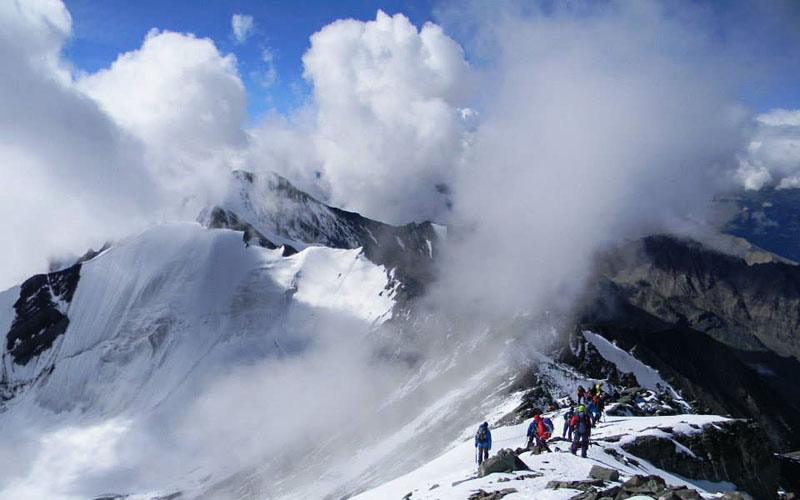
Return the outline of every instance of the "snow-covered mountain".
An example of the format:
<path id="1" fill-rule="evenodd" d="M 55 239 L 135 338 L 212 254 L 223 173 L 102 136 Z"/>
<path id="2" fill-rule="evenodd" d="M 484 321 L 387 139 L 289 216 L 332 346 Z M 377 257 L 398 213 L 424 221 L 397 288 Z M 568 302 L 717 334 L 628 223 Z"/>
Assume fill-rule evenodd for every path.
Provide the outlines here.
<path id="1" fill-rule="evenodd" d="M 463 381 L 464 369 L 444 358 L 420 365 L 413 358 L 419 351 L 399 352 L 403 329 L 391 319 L 430 281 L 431 266 L 444 231 L 428 223 L 395 227 L 323 205 L 276 175 L 260 179 L 237 171 L 227 200 L 201 214 L 200 223 L 171 223 L 150 228 L 66 268 L 33 278 L 0 294 L 0 327 L 6 334 L 2 355 L 0 430 L 0 466 L 5 472 L 0 483 L 1 498 L 83 498 L 101 493 L 140 494 L 142 499 L 179 492 L 189 498 L 303 498 L 341 495 L 392 477 L 438 451 L 470 416 L 437 414 L 444 400 L 469 408 L 471 399 L 493 393 L 505 372 L 492 362 L 469 381 Z M 422 426 L 431 429 L 431 438 L 412 455 L 406 451 Z M 55 473 L 52 461 L 74 464 L 62 473 Z M 375 466 L 388 459 L 394 466 Z M 71 441 L 87 447 L 62 445 Z"/>
<path id="2" fill-rule="evenodd" d="M 756 409 L 764 400 L 755 394 L 742 405 L 727 401 L 738 390 L 751 390 L 757 376 L 785 380 L 783 373 L 761 374 L 707 334 L 683 325 L 670 330 L 665 318 L 636 300 L 634 275 L 663 286 L 664 280 L 641 260 L 616 264 L 598 286 L 620 302 L 616 308 L 587 298 L 579 327 L 565 318 L 521 315 L 499 325 L 416 306 L 433 279 L 445 229 L 429 223 L 392 226 L 323 204 L 276 175 L 260 176 L 237 170 L 224 200 L 202 212 L 197 221 L 154 226 L 52 273 L 35 276 L 0 294 L 0 330 L 3 334 L 0 399 L 0 498 L 201 498 L 205 499 L 340 498 L 363 492 L 367 498 L 387 498 L 408 487 L 417 499 L 437 478 L 441 488 L 424 494 L 434 499 L 464 494 L 471 486 L 445 488 L 445 482 L 468 471 L 471 459 L 462 457 L 475 424 L 487 419 L 509 440 L 537 410 L 563 406 L 577 385 L 602 381 L 619 394 L 617 413 L 603 436 L 644 431 L 642 426 L 679 427 L 726 422 L 726 417 L 695 415 L 706 409 L 760 420 L 785 444 L 794 424 L 789 402 L 774 406 L 787 415 L 783 420 Z M 683 340 L 698 335 L 692 356 L 712 355 L 742 367 L 730 388 L 717 387 L 724 374 L 703 372 L 695 379 L 680 355 L 663 346 L 674 343 L 673 335 Z M 584 463 L 569 456 L 557 459 L 549 475 L 585 476 Z M 647 465 L 643 469 L 682 485 L 664 466 Z M 535 479 L 518 493 L 540 491 L 542 479 Z M 627 457 L 622 441 L 603 447 Z M 702 483 L 701 493 L 713 491 L 714 485 Z M 751 484 L 727 478 L 741 488 Z M 487 488 L 492 480 L 472 482 Z M 635 472 L 626 464 L 622 474 Z"/>
<path id="3" fill-rule="evenodd" d="M 268 249 L 287 244 L 290 252 L 312 245 L 346 249 L 362 248 L 365 255 L 373 262 L 399 272 L 401 289 L 415 295 L 421 294 L 424 284 L 432 279 L 432 262 L 438 251 L 437 240 L 443 236 L 445 228 L 426 222 L 420 224 L 412 223 L 405 226 L 393 226 L 369 219 L 355 213 L 328 206 L 294 187 L 284 178 L 276 174 L 259 176 L 243 171 L 235 171 L 227 193 L 222 203 L 202 212 L 199 219 L 206 227 L 223 227 L 245 231 L 245 238 L 253 239 Z"/>

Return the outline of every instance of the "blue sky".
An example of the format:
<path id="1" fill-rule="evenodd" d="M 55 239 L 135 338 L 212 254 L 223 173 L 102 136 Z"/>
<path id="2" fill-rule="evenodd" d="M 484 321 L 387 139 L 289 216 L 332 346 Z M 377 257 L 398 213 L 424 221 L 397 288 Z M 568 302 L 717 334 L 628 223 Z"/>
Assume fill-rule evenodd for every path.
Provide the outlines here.
<path id="1" fill-rule="evenodd" d="M 222 53 L 232 53 L 237 56 L 240 72 L 248 91 L 250 116 L 256 118 L 273 108 L 284 114 L 301 103 L 310 90 L 302 76 L 302 55 L 308 49 L 310 35 L 332 21 L 343 18 L 374 19 L 377 10 L 381 9 L 390 14 L 402 12 L 418 27 L 429 21 L 436 21 L 436 3 L 419 0 L 397 0 L 381 1 L 365 0 L 309 1 L 251 0 L 165 1 L 159 0 L 65 0 L 73 18 L 73 38 L 66 48 L 66 55 L 79 69 L 92 72 L 110 65 L 119 53 L 139 48 L 146 33 L 153 28 L 191 33 L 213 39 Z M 718 31 L 720 39 L 760 39 L 761 47 L 743 46 L 735 50 L 752 52 L 753 60 L 800 60 L 794 50 L 797 37 L 790 34 L 787 40 L 785 13 L 798 14 L 800 2 L 784 4 L 774 9 L 743 2 L 713 0 L 699 3 L 714 11 L 715 24 L 704 28 Z M 743 101 L 759 112 L 775 108 L 800 108 L 800 64 L 793 63 L 783 72 L 773 72 L 765 79 L 749 79 L 740 91 Z M 246 44 L 236 44 L 231 32 L 231 18 L 236 12 L 254 17 L 255 31 Z M 267 88 L 261 83 L 267 68 L 261 54 L 266 47 L 272 54 L 277 80 Z M 800 17 L 793 14 L 788 22 L 793 25 Z M 459 33 L 448 30 L 450 36 L 459 41 Z M 774 66 L 780 66 L 781 62 L 769 61 Z"/>
<path id="2" fill-rule="evenodd" d="M 285 113 L 301 102 L 309 87 L 302 77 L 302 56 L 309 46 L 309 36 L 334 20 L 348 17 L 363 20 L 374 19 L 378 8 L 390 14 L 402 12 L 418 27 L 433 19 L 433 3 L 415 0 L 371 1 L 367 0 L 305 1 L 251 0 L 165 1 L 159 0 L 65 0 L 73 19 L 73 38 L 66 48 L 66 56 L 81 70 L 92 72 L 110 65 L 119 53 L 139 48 L 147 32 L 153 28 L 191 33 L 213 39 L 222 53 L 234 53 L 237 57 L 242 78 L 248 90 L 250 115 L 256 117 L 272 108 Z M 253 16 L 255 28 L 252 37 L 243 44 L 236 44 L 231 31 L 231 17 L 236 13 Z M 277 79 L 268 89 L 259 80 L 267 69 L 261 55 L 265 47 L 273 53 Z"/>

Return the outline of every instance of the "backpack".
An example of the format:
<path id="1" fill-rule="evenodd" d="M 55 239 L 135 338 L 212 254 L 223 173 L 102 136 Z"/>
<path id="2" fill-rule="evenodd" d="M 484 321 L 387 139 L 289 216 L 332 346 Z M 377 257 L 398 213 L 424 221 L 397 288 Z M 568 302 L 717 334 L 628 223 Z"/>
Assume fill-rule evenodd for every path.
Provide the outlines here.
<path id="1" fill-rule="evenodd" d="M 554 429 L 554 427 L 553 423 L 550 418 L 543 418 L 542 421 L 543 424 L 545 429 L 548 434 L 552 434 Z"/>
<path id="2" fill-rule="evenodd" d="M 590 418 L 588 414 L 584 412 L 577 413 L 577 421 L 575 431 L 580 434 L 586 434 L 591 427 L 591 422 Z"/>
<path id="3" fill-rule="evenodd" d="M 488 441 L 488 436 L 487 429 L 484 427 L 480 427 L 477 433 L 476 438 L 479 444 L 480 443 L 487 443 Z"/>

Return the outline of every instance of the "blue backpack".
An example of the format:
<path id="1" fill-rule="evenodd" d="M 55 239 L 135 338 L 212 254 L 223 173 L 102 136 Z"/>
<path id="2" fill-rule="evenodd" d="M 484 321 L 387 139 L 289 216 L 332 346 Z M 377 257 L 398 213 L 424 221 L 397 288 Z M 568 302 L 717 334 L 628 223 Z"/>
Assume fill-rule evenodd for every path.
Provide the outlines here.
<path id="1" fill-rule="evenodd" d="M 542 422 L 543 425 L 546 430 L 546 432 L 552 434 L 554 430 L 554 426 L 553 423 L 550 418 L 544 418 L 543 417 Z"/>

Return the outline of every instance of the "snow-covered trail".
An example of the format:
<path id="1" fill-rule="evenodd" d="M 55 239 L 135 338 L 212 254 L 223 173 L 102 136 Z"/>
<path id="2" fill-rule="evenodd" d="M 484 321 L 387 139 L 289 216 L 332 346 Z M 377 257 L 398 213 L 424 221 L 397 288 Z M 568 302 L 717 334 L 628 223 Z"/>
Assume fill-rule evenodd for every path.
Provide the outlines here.
<path id="1" fill-rule="evenodd" d="M 586 459 L 568 453 L 569 444 L 566 440 L 552 439 L 550 446 L 553 452 L 534 455 L 527 452 L 519 456 L 538 477 L 517 478 L 532 474 L 526 471 L 509 474 L 492 474 L 483 478 L 475 478 L 477 469 L 475 450 L 472 438 L 455 444 L 449 451 L 412 472 L 354 497 L 359 500 L 379 500 L 404 497 L 408 493 L 413 493 L 411 499 L 434 500 L 462 500 L 479 489 L 489 492 L 511 487 L 519 491 L 504 497 L 509 500 L 532 499 L 563 500 L 575 495 L 577 491 L 568 489 L 553 490 L 545 488 L 548 482 L 554 480 L 566 481 L 586 479 L 592 466 L 599 465 L 620 470 L 623 477 L 639 474 L 659 474 L 671 485 L 683 485 L 703 491 L 705 487 L 715 486 L 708 483 L 700 484 L 663 471 L 639 458 L 640 467 L 627 465 L 615 460 L 605 449 L 613 449 L 625 456 L 630 456 L 620 447 L 626 440 L 610 443 L 603 438 L 623 435 L 632 438 L 645 435 L 665 435 L 658 427 L 671 427 L 677 433 L 692 434 L 702 425 L 727 420 L 723 417 L 703 415 L 677 415 L 653 417 L 607 417 L 605 422 L 600 422 L 592 437 L 593 444 L 590 448 Z M 503 448 L 523 447 L 529 420 L 522 424 L 493 429 L 493 454 Z M 560 435 L 564 419 L 551 412 L 556 429 L 556 435 Z M 729 489 L 732 485 L 719 484 L 720 489 Z"/>

